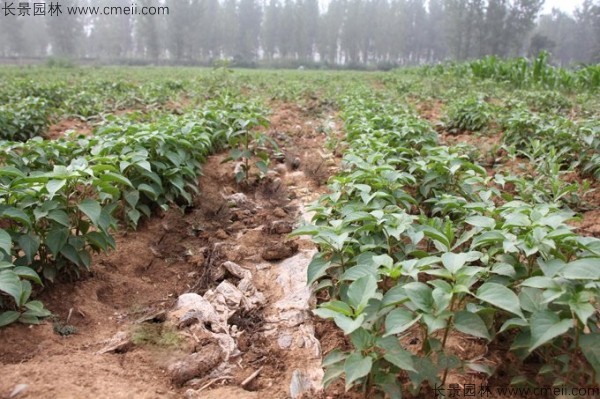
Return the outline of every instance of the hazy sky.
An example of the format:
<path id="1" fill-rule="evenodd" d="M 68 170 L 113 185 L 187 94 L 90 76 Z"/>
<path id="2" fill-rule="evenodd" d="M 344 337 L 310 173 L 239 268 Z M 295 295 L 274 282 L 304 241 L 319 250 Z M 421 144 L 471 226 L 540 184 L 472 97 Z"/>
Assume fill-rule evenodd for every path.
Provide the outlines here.
<path id="1" fill-rule="evenodd" d="M 576 7 L 580 6 L 583 2 L 583 0 L 545 0 L 543 12 L 550 12 L 554 8 L 558 8 L 568 13 L 572 14 Z"/>
<path id="2" fill-rule="evenodd" d="M 559 8 L 559 9 L 572 15 L 575 8 L 581 5 L 584 0 L 545 0 L 543 11 L 544 13 L 549 12 L 554 8 Z M 329 0 L 319 0 L 320 9 L 325 12 L 329 3 Z M 265 0 L 263 4 L 267 4 L 267 0 Z"/>

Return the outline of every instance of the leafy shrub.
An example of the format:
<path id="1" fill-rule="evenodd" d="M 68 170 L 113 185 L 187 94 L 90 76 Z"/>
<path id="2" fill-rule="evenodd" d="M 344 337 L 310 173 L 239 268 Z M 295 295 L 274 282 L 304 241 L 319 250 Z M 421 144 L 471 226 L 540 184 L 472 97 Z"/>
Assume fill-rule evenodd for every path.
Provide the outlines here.
<path id="1" fill-rule="evenodd" d="M 477 132 L 486 128 L 493 119 L 493 107 L 483 100 L 475 98 L 470 98 L 465 100 L 456 102 L 451 105 L 446 117 L 446 127 L 452 132 L 459 132 L 466 131 Z"/>
<path id="2" fill-rule="evenodd" d="M 61 276 L 77 275 L 91 268 L 91 254 L 116 247 L 112 233 L 119 219 L 134 228 L 142 217 L 149 217 L 154 208 L 166 209 L 171 205 L 191 203 L 193 193 L 197 193 L 197 181 L 201 164 L 210 152 L 224 145 L 228 132 L 252 128 L 258 119 L 262 120 L 260 107 L 253 103 L 240 103 L 222 97 L 194 113 L 181 116 L 166 115 L 151 123 L 135 123 L 125 119 L 102 127 L 91 137 L 72 141 L 64 139 L 49 141 L 34 139 L 24 143 L 5 142 L 1 144 L 0 167 L 0 261 L 0 310 L 0 326 L 14 321 L 33 322 L 48 314 L 38 302 L 28 303 L 31 290 L 30 280 L 41 285 L 42 280 L 53 281 Z"/>
<path id="3" fill-rule="evenodd" d="M 0 106 L 0 139 L 5 140 L 24 141 L 37 136 L 43 135 L 49 124 L 50 110 L 46 101 L 42 99 L 33 97 L 29 97 L 18 102 L 6 104 Z"/>
<path id="4" fill-rule="evenodd" d="M 320 250 L 308 267 L 308 282 L 317 290 L 327 290 L 326 300 L 313 312 L 321 317 L 331 319 L 350 338 L 351 351 L 334 350 L 324 358 L 325 386 L 343 376 L 347 389 L 358 386 L 370 396 L 381 390 L 392 398 L 400 398 L 402 384 L 408 380 L 415 394 L 425 381 L 431 386 L 445 382 L 450 370 L 483 372 L 491 376 L 496 371 L 482 360 L 463 360 L 450 353 L 447 348 L 448 336 L 459 332 L 492 344 L 501 339 L 513 340 L 511 350 L 522 361 L 535 354 L 546 361 L 538 371 L 538 377 L 560 385 L 575 381 L 590 385 L 598 383 L 600 366 L 593 349 L 582 344 L 582 336 L 586 344 L 599 342 L 598 317 L 593 305 L 598 299 L 600 276 L 600 240 L 578 236 L 564 223 L 573 215 L 550 204 L 529 204 L 516 200 L 499 206 L 500 192 L 489 185 L 485 173 L 452 150 L 437 148 L 433 140 L 413 146 L 419 135 L 402 133 L 413 125 L 412 117 L 394 107 L 365 100 L 363 95 L 343 100 L 345 117 L 351 149 L 344 161 L 347 169 L 332 180 L 329 194 L 324 195 L 312 208 L 316 213 L 311 224 L 301 227 L 294 234 L 309 234 Z M 409 352 L 403 345 L 404 339 L 417 336 L 422 344 L 419 352 Z M 422 190 L 443 175 L 439 189 Z M 429 200 L 419 202 L 412 197 L 417 194 L 429 196 Z M 516 363 L 512 369 L 516 372 L 521 369 Z M 518 375 L 512 382 L 523 382 Z M 462 184 L 452 183 L 455 176 Z"/>

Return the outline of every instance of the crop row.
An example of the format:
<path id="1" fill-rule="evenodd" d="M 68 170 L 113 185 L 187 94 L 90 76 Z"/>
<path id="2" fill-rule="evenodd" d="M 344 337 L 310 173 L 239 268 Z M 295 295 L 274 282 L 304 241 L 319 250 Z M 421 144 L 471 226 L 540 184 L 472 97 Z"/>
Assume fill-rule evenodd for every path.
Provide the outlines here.
<path id="1" fill-rule="evenodd" d="M 230 136 L 265 122 L 263 109 L 253 102 L 242 102 L 223 97 L 207 103 L 202 109 L 181 116 L 165 115 L 152 122 L 144 123 L 123 119 L 99 128 L 93 136 L 47 141 L 38 138 L 23 142 L 0 142 L 0 293 L 0 311 L 0 326 L 16 321 L 33 322 L 48 314 L 39 301 L 29 301 L 32 289 L 30 281 L 39 284 L 67 275 L 77 275 L 91 267 L 91 253 L 115 248 L 114 232 L 121 223 L 135 228 L 142 217 L 149 217 L 156 208 L 166 209 L 172 204 L 190 204 L 197 189 L 197 180 L 201 164 L 207 155 L 225 144 Z"/>
<path id="2" fill-rule="evenodd" d="M 600 179 L 600 129 L 593 119 L 575 121 L 563 116 L 528 111 L 520 103 L 508 104 L 508 109 L 504 110 L 479 98 L 471 96 L 462 100 L 454 101 L 449 108 L 446 117 L 446 127 L 452 132 L 481 132 L 485 134 L 494 134 L 492 126 L 499 125 L 503 132 L 501 142 L 518 155 L 530 158 L 555 152 L 554 160 L 560 169 L 567 167 L 573 168 L 578 167 L 584 175 L 592 176 L 596 179 Z"/>
<path id="3" fill-rule="evenodd" d="M 574 71 L 552 66 L 549 62 L 549 54 L 543 51 L 534 59 L 530 61 L 524 58 L 520 58 L 512 60 L 504 60 L 491 56 L 463 64 L 441 64 L 436 66 L 423 68 L 422 73 L 428 76 L 448 74 L 461 77 L 468 76 L 479 80 L 488 79 L 501 83 L 507 83 L 514 87 L 540 87 L 546 89 L 557 89 L 569 91 L 580 90 L 597 90 L 600 86 L 600 66 L 592 65 Z"/>
<path id="4" fill-rule="evenodd" d="M 324 360 L 326 386 L 343 376 L 347 390 L 357 385 L 371 394 L 381 390 L 393 398 L 401 398 L 403 384 L 416 393 L 425 382 L 432 386 L 446 383 L 448 374 L 472 371 L 493 375 L 496 371 L 489 359 L 461 359 L 448 344 L 448 336 L 464 335 L 474 337 L 492 348 L 502 347 L 501 342 L 510 341 L 510 351 L 522 362 L 534 354 L 541 360 L 536 377 L 556 384 L 591 385 L 600 382 L 600 369 L 596 349 L 600 344 L 597 305 L 600 282 L 600 240 L 576 235 L 566 223 L 573 215 L 556 204 L 523 201 L 517 197 L 508 198 L 499 188 L 505 183 L 505 176 L 488 177 L 484 168 L 470 160 L 460 147 L 440 146 L 435 132 L 428 123 L 401 106 L 362 89 L 343 99 L 341 107 L 350 148 L 343 161 L 344 171 L 331 180 L 330 191 L 315 204 L 313 223 L 299 228 L 294 234 L 309 234 L 320 249 L 308 268 L 308 281 L 318 290 L 326 291 L 325 299 L 314 312 L 319 316 L 330 319 L 348 336 L 352 351 L 333 350 Z M 408 341 L 421 343 L 419 350 L 406 349 Z M 527 374 L 515 375 L 513 383 L 523 383 Z M 515 363 L 508 372 L 516 373 L 525 369 Z"/>
<path id="5" fill-rule="evenodd" d="M 34 81 L 27 79 L 11 79 L 5 84 L 0 83 L 0 139 L 24 141 L 44 134 L 51 121 L 67 117 L 72 118 L 88 119 L 92 118 L 101 119 L 104 113 L 127 109 L 152 108 L 160 107 L 184 94 L 199 102 L 236 90 L 230 79 L 224 79 L 216 71 L 195 79 L 182 79 L 163 78 L 138 82 L 112 77 L 108 79 L 81 77 L 75 77 L 70 80 L 63 79 Z"/>

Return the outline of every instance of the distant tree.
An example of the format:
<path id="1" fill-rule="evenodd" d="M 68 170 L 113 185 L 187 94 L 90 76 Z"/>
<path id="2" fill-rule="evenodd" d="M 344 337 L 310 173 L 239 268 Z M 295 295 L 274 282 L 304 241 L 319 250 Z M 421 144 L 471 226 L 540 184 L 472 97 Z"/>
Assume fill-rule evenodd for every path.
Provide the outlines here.
<path id="1" fill-rule="evenodd" d="M 1 15 L 2 21 L 0 25 L 0 33 L 2 40 L 0 43 L 0 51 L 3 57 L 15 57 L 24 55 L 25 51 L 25 39 L 23 33 L 24 22 L 23 17 L 18 17 L 18 11 L 15 11 L 15 15 Z M 0 6 L 4 4 L 4 2 L 0 2 Z"/>
<path id="2" fill-rule="evenodd" d="M 240 0 L 238 16 L 238 32 L 236 54 L 244 60 L 253 60 L 257 59 L 259 47 L 262 17 L 262 9 L 256 0 Z"/>
<path id="3" fill-rule="evenodd" d="M 159 59 L 161 52 L 161 47 L 159 25 L 156 16 L 137 15 L 135 22 L 135 34 L 134 36 L 136 44 L 138 56 L 154 61 Z M 151 6 L 151 0 L 140 0 L 140 6 Z"/>
<path id="4" fill-rule="evenodd" d="M 340 38 L 345 17 L 346 9 L 346 5 L 345 0 L 331 0 L 328 6 L 326 13 L 322 16 L 319 31 L 319 35 L 317 47 L 322 60 L 330 64 L 337 64 L 341 62 L 340 57 Z"/>
<path id="5" fill-rule="evenodd" d="M 600 0 L 585 0 L 581 6 L 576 9 L 574 14 L 576 23 L 576 31 L 575 35 L 576 39 L 576 59 L 581 62 L 590 63 L 599 60 L 598 50 L 600 49 L 600 37 L 599 33 L 600 17 Z"/>
<path id="6" fill-rule="evenodd" d="M 281 28 L 281 12 L 282 14 L 281 6 L 278 0 L 271 0 L 265 10 L 264 20 L 262 25 L 261 40 L 262 46 L 266 59 L 272 60 L 278 49 L 278 38 L 277 36 Z"/>
<path id="7" fill-rule="evenodd" d="M 538 55 L 541 51 L 545 51 L 552 52 L 555 47 L 556 47 L 556 43 L 545 35 L 538 33 L 536 33 L 531 39 L 528 54 L 530 57 L 534 57 Z"/>
<path id="8" fill-rule="evenodd" d="M 236 49 L 239 29 L 238 22 L 238 9 L 236 0 L 224 0 L 222 7 L 221 17 L 219 21 L 219 33 L 222 49 L 222 56 L 227 57 L 233 57 L 236 53 Z"/>
<path id="9" fill-rule="evenodd" d="M 46 15 L 45 19 L 51 47 L 51 52 L 53 56 L 76 58 L 79 56 L 78 50 L 79 50 L 80 39 L 85 38 L 85 33 L 81 15 L 68 15 L 66 9 L 76 4 L 71 0 L 65 0 L 60 2 L 52 2 L 46 5 Z M 58 5 L 60 12 L 56 9 L 52 10 L 51 4 Z"/>
<path id="10" fill-rule="evenodd" d="M 445 12 L 443 0 L 430 0 L 428 4 L 429 11 L 427 17 L 428 19 L 425 28 L 425 32 L 427 52 L 426 58 L 428 62 L 435 62 L 443 60 L 446 57 L 447 49 L 445 41 L 445 23 L 446 21 L 444 17 Z"/>
<path id="11" fill-rule="evenodd" d="M 84 25 L 90 27 L 90 33 L 87 42 L 90 45 L 85 46 L 85 56 L 113 59 L 122 59 L 131 56 L 133 49 L 133 18 L 129 15 L 114 15 L 109 17 L 105 16 L 97 16 L 91 17 L 86 21 L 84 21 Z M 117 6 L 120 4 L 118 0 L 113 0 L 104 4 L 108 6 Z"/>

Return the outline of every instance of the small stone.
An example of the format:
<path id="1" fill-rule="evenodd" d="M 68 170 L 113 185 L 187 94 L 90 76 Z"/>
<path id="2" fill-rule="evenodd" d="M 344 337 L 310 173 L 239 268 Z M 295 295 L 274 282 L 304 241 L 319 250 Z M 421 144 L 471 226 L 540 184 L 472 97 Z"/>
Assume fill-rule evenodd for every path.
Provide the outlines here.
<path id="1" fill-rule="evenodd" d="M 26 392 L 29 387 L 29 385 L 27 384 L 19 384 L 15 386 L 15 387 L 12 391 L 9 396 L 9 398 L 13 398 L 16 397 L 21 394 Z"/>
<path id="2" fill-rule="evenodd" d="M 281 349 L 287 349 L 291 347 L 293 340 L 291 336 L 289 335 L 281 335 L 278 339 L 278 344 Z"/>
<path id="3" fill-rule="evenodd" d="M 244 295 L 242 293 L 239 289 L 227 281 L 224 281 L 219 284 L 215 290 L 218 294 L 219 292 L 223 297 L 227 306 L 233 309 L 239 306 L 241 302 Z"/>
<path id="4" fill-rule="evenodd" d="M 235 277 L 240 278 L 238 279 L 243 279 L 251 276 L 251 275 L 250 271 L 231 261 L 227 261 L 222 264 L 222 265 L 225 269 Z"/>
<path id="5" fill-rule="evenodd" d="M 229 238 L 229 236 L 222 228 L 215 233 L 215 235 L 218 239 L 225 240 Z"/>
<path id="6" fill-rule="evenodd" d="M 270 234 L 287 234 L 291 233 L 294 229 L 292 223 L 287 222 L 284 220 L 277 220 L 271 223 L 270 223 L 268 229 L 267 227 L 267 232 Z"/>
<path id="7" fill-rule="evenodd" d="M 205 258 L 203 253 L 197 253 L 199 254 L 194 254 L 191 256 L 189 258 L 188 262 L 193 265 L 197 267 L 202 267 L 205 261 Z"/>
<path id="8" fill-rule="evenodd" d="M 292 169 L 295 170 L 299 168 L 301 164 L 301 162 L 300 158 L 297 157 L 293 159 L 291 165 Z"/>
<path id="9" fill-rule="evenodd" d="M 168 368 L 168 372 L 170 376 L 172 383 L 178 386 L 181 386 L 191 379 L 201 377 L 212 371 L 219 364 L 223 358 L 223 353 L 219 345 L 215 343 L 211 343 L 202 347 L 200 352 L 189 355 L 178 361 L 172 364 Z"/>
<path id="10" fill-rule="evenodd" d="M 134 346 L 129 336 L 126 332 L 117 332 L 109 341 L 108 339 L 106 346 L 97 352 L 95 353 L 98 355 L 109 353 L 124 353 Z"/>
<path id="11" fill-rule="evenodd" d="M 190 325 L 198 322 L 210 324 L 215 327 L 220 323 L 216 313 L 215 309 L 211 303 L 201 296 L 195 293 L 187 293 L 179 296 L 176 306 L 176 310 L 169 315 L 176 320 L 179 327 L 189 326 Z"/>
<path id="12" fill-rule="evenodd" d="M 274 212 L 273 210 L 273 215 L 279 218 L 285 218 L 287 217 L 287 213 L 281 208 L 275 208 Z"/>
<path id="13" fill-rule="evenodd" d="M 304 396 L 304 394 L 311 391 L 312 387 L 311 381 L 299 370 L 297 369 L 293 371 L 291 380 L 290 385 L 290 394 L 292 399 L 296 399 Z"/>
<path id="14" fill-rule="evenodd" d="M 294 255 L 298 250 L 298 244 L 294 241 L 287 241 L 282 243 L 280 242 L 270 245 L 265 248 L 262 253 L 262 259 L 269 261 L 277 261 L 288 258 Z"/>
<path id="15" fill-rule="evenodd" d="M 285 164 L 283 163 L 279 163 L 281 164 L 276 165 L 274 169 L 274 170 L 278 175 L 283 176 L 287 173 L 287 168 Z"/>

